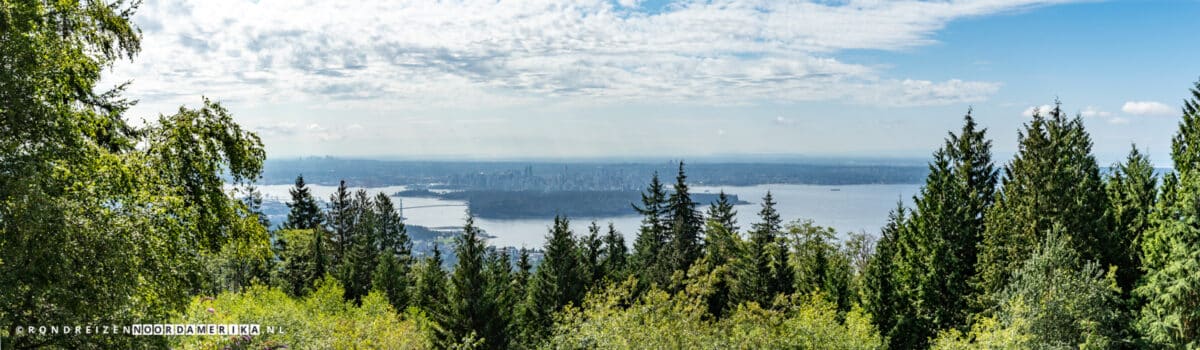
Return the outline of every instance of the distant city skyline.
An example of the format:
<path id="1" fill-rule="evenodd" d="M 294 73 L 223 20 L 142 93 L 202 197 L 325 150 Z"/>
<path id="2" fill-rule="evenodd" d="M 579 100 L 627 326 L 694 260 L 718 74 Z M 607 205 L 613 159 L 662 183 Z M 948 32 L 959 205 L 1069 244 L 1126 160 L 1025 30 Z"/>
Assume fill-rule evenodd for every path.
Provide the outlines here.
<path id="1" fill-rule="evenodd" d="M 141 101 L 127 116 L 136 121 L 201 103 L 200 95 L 223 102 L 242 125 L 261 134 L 270 158 L 309 156 L 402 159 L 443 159 L 696 158 L 740 155 L 926 159 L 970 107 L 993 141 L 998 164 L 1015 152 L 1018 129 L 1034 108 L 1047 108 L 1057 97 L 1070 115 L 1083 115 L 1102 167 L 1120 159 L 1134 142 L 1159 166 L 1169 165 L 1169 146 L 1187 90 L 1200 75 L 1199 49 L 1191 44 L 1200 26 L 1190 15 L 1200 12 L 1200 2 L 992 1 L 562 1 L 372 1 L 299 4 L 286 1 L 167 1 L 143 3 L 135 18 L 144 33 L 143 52 L 131 62 L 119 62 L 105 80 L 110 85 L 132 79 L 127 96 Z"/>

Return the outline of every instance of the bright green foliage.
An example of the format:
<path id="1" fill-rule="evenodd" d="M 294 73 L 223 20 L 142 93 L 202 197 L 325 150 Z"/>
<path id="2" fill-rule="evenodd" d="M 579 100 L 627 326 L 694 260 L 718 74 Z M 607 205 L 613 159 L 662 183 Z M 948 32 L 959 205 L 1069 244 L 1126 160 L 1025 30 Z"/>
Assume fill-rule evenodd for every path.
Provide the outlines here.
<path id="1" fill-rule="evenodd" d="M 644 290 L 651 286 L 656 285 L 662 287 L 668 285 L 671 272 L 667 263 L 663 258 L 666 252 L 670 221 L 666 193 L 657 173 L 655 173 L 645 193 L 642 194 L 642 207 L 634 205 L 634 209 L 643 216 L 642 223 L 634 243 L 634 250 L 631 263 L 631 271 L 637 275 L 640 287 Z"/>
<path id="2" fill-rule="evenodd" d="M 455 254 L 458 260 L 451 274 L 445 315 L 438 317 L 443 330 L 441 337 L 443 344 L 453 344 L 465 339 L 481 339 L 484 346 L 493 349 L 502 348 L 507 345 L 504 336 L 508 324 L 503 321 L 497 302 L 501 301 L 489 297 L 489 280 L 484 271 L 485 257 L 485 245 L 479 230 L 474 224 L 474 216 L 468 215 L 462 234 L 455 238 Z"/>
<path id="3" fill-rule="evenodd" d="M 670 271 L 687 271 L 691 266 L 702 254 L 703 245 L 701 234 L 703 219 L 700 213 L 696 209 L 696 204 L 691 198 L 686 180 L 686 175 L 684 171 L 684 163 L 680 162 L 675 184 L 673 190 L 668 199 L 668 209 L 670 233 L 668 239 L 670 246 L 670 252 L 666 254 L 669 264 Z"/>
<path id="4" fill-rule="evenodd" d="M 873 316 L 872 321 L 881 334 L 891 341 L 907 340 L 901 334 L 893 334 L 896 328 L 898 312 L 905 306 L 896 288 L 898 284 L 896 280 L 894 258 L 896 247 L 896 239 L 906 220 L 906 212 L 902 202 L 897 202 L 897 207 L 890 212 L 888 222 L 882 229 L 872 258 L 868 263 L 862 278 L 862 301 L 865 312 Z M 903 348 L 903 344 L 890 343 L 890 348 Z"/>
<path id="5" fill-rule="evenodd" d="M 1112 270 L 1107 274 L 1095 261 L 1084 263 L 1057 226 L 1043 241 L 1030 259 L 1026 260 L 1018 270 L 1013 272 L 1013 279 L 999 297 L 1000 305 L 993 318 L 983 319 L 967 337 L 955 330 L 939 337 L 935 347 L 947 349 L 975 347 L 982 348 L 1059 348 L 1106 349 L 1120 347 L 1122 315 L 1119 306 L 1119 292 Z M 970 343 L 971 338 L 975 338 L 975 344 Z"/>
<path id="6" fill-rule="evenodd" d="M 520 318 L 521 328 L 521 338 L 528 344 L 534 344 L 548 336 L 554 319 L 554 314 L 567 305 L 579 305 L 585 293 L 578 250 L 567 217 L 556 216 L 554 224 L 546 238 L 543 261 L 538 267 L 530 284 Z"/>
<path id="7" fill-rule="evenodd" d="M 389 305 L 385 296 L 378 293 L 372 293 L 363 298 L 361 307 L 345 301 L 342 296 L 344 292 L 335 280 L 328 278 L 321 281 L 314 293 L 304 298 L 292 298 L 279 289 L 255 286 L 241 293 L 226 292 L 213 297 L 195 297 L 174 323 L 231 324 L 257 324 L 281 328 L 282 332 L 270 334 L 263 328 L 260 335 L 248 337 L 180 336 L 170 338 L 172 349 L 217 349 L 222 348 L 273 349 L 285 346 L 295 349 L 334 349 L 357 348 L 398 349 L 433 349 L 432 334 L 433 326 L 422 314 L 413 310 L 401 316 Z"/>
<path id="8" fill-rule="evenodd" d="M 820 293 L 830 298 L 841 311 L 847 311 L 857 300 L 857 292 L 850 289 L 854 273 L 851 267 L 848 252 L 844 251 L 835 239 L 836 233 L 833 228 L 817 226 L 810 220 L 798 220 L 785 226 L 787 240 L 791 242 L 790 263 L 795 274 L 794 281 L 795 291 L 800 294 Z"/>
<path id="9" fill-rule="evenodd" d="M 282 226 L 283 228 L 292 229 L 311 229 L 319 227 L 323 224 L 324 218 L 318 203 L 305 182 L 302 175 L 296 177 L 294 188 L 288 189 L 291 196 L 291 201 L 286 204 L 290 210 L 286 219 Z"/>
<path id="10" fill-rule="evenodd" d="M 685 290 L 672 295 L 654 288 L 639 298 L 634 296 L 635 282 L 631 280 L 621 285 L 615 285 L 602 293 L 592 294 L 581 308 L 568 308 L 555 327 L 555 336 L 542 347 L 558 349 L 695 349 L 699 348 L 788 349 L 878 349 L 882 347 L 881 339 L 863 313 L 856 309 L 846 313 L 844 323 L 840 321 L 836 306 L 819 296 L 784 297 L 776 309 L 762 309 L 755 302 L 740 306 L 727 318 L 718 321 L 707 317 L 703 295 L 707 293 L 704 283 L 691 283 Z"/>
<path id="11" fill-rule="evenodd" d="M 721 318 L 725 316 L 727 310 L 734 306 L 734 288 L 737 282 L 734 268 L 739 258 L 743 243 L 736 233 L 730 231 L 722 224 L 715 220 L 708 220 L 706 230 L 706 237 L 705 256 L 702 260 L 707 264 L 706 269 L 714 275 L 714 279 L 712 287 L 712 292 L 707 298 L 708 313 L 717 318 Z"/>
<path id="12" fill-rule="evenodd" d="M 1144 231 L 1150 227 L 1150 218 L 1155 202 L 1157 180 L 1154 173 L 1154 169 L 1148 157 L 1141 153 L 1133 146 L 1125 162 L 1114 165 L 1112 174 L 1106 178 L 1105 188 L 1109 204 L 1107 212 L 1111 233 L 1119 244 L 1112 247 L 1116 261 L 1118 284 L 1125 295 L 1129 295 L 1137 280 L 1141 278 L 1141 238 Z"/>
<path id="13" fill-rule="evenodd" d="M 1022 350 L 1035 348 L 1031 340 L 1032 336 L 1022 331 L 1028 326 L 1024 319 L 1011 320 L 1007 325 L 1002 324 L 994 317 L 988 317 L 975 322 L 970 332 L 965 334 L 954 328 L 941 332 L 933 342 L 931 348 L 938 350 L 964 350 L 977 349 L 1000 350 Z"/>
<path id="14" fill-rule="evenodd" d="M 1097 261 L 1105 267 L 1117 260 L 1111 256 L 1109 247 L 1120 245 L 1107 232 L 1107 225 L 1104 214 L 1107 202 L 1096 161 L 1091 153 L 1091 140 L 1083 127 L 1081 117 L 1068 118 L 1057 104 L 1047 115 L 1037 112 L 1019 135 L 1019 153 L 1006 167 L 1000 192 L 995 203 L 987 212 L 983 243 L 979 252 L 977 285 L 982 294 L 978 305 L 982 310 L 996 307 L 994 298 L 1008 282 L 1012 273 L 1027 259 L 1052 227 L 1059 226 L 1069 235 L 1068 239 L 1084 259 Z"/>
<path id="15" fill-rule="evenodd" d="M 615 226 L 610 222 L 608 226 L 608 230 L 606 234 L 603 238 L 604 245 L 600 263 L 600 268 L 603 279 L 601 285 L 607 283 L 614 283 L 625 279 L 628 274 L 627 266 L 628 260 L 628 254 L 623 235 L 615 229 Z"/>
<path id="16" fill-rule="evenodd" d="M 128 125 L 122 115 L 132 103 L 121 96 L 124 85 L 109 90 L 97 85 L 102 71 L 121 58 L 132 58 L 140 48 L 140 33 L 130 20 L 135 6 L 123 2 L 77 1 L 23 1 L 0 3 L 0 260 L 0 323 L 8 335 L 17 324 L 117 324 L 159 319 L 186 303 L 187 293 L 214 285 L 202 265 L 229 244 L 237 244 L 239 253 L 260 254 L 269 237 L 251 211 L 224 191 L 226 176 L 237 189 L 257 179 L 265 153 L 257 136 L 240 128 L 220 104 L 204 99 L 200 108 L 182 108 L 174 114 L 162 116 L 143 128 Z M 79 347 L 81 341 L 96 347 L 132 347 L 134 342 L 158 342 L 162 339 L 115 337 L 33 337 L 13 338 L 4 345 L 15 347 L 42 346 Z"/>
<path id="17" fill-rule="evenodd" d="M 1143 234 L 1141 246 L 1145 277 L 1134 292 L 1145 301 L 1136 326 L 1149 342 L 1165 348 L 1200 348 L 1200 272 L 1200 220 L 1200 173 L 1196 172 L 1200 159 L 1200 115 L 1196 109 L 1200 100 L 1200 81 L 1191 91 L 1193 98 L 1185 102 L 1184 114 L 1172 144 L 1172 157 L 1176 171 L 1164 177 L 1163 190 L 1151 219 L 1151 227 Z"/>
<path id="18" fill-rule="evenodd" d="M 446 272 L 442 268 L 441 252 L 435 243 L 430 256 L 414 266 L 413 271 L 414 275 L 412 279 L 414 284 L 410 289 L 409 304 L 434 318 L 438 317 L 444 313 L 444 306 L 447 300 L 446 291 L 447 287 Z"/>
<path id="19" fill-rule="evenodd" d="M 737 276 L 733 291 L 733 301 L 737 303 L 755 301 L 762 305 L 770 305 L 775 296 L 781 294 L 790 294 L 794 287 L 794 272 L 788 258 L 789 254 L 782 235 L 782 220 L 774 207 L 775 203 L 769 191 L 763 198 L 762 208 L 759 214 L 761 222 L 754 224 L 749 236 L 749 240 L 743 244 L 741 257 L 737 260 L 733 270 Z"/>

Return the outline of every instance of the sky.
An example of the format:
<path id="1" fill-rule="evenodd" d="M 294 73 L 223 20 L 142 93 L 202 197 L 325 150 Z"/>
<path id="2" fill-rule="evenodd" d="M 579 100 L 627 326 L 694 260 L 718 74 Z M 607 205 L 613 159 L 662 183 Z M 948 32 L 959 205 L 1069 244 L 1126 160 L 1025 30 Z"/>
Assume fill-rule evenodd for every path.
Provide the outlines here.
<path id="1" fill-rule="evenodd" d="M 1066 111 L 1083 116 L 1102 166 L 1120 160 L 1135 142 L 1159 166 L 1169 166 L 1170 139 L 1177 126 L 1181 103 L 1200 74 L 1200 46 L 1195 45 L 1200 1 L 1003 1 L 765 0 L 759 1 L 521 0 L 517 1 L 431 0 L 296 1 L 171 0 L 144 2 L 133 17 L 143 32 L 142 52 L 132 61 L 118 62 L 104 80 L 108 84 L 133 81 L 126 95 L 140 102 L 127 116 L 136 122 L 202 104 L 202 95 L 222 103 L 240 124 L 261 135 L 270 158 L 313 156 L 400 159 L 556 159 L 794 155 L 848 157 L 928 157 L 969 110 L 993 137 L 996 159 L 1007 159 L 1017 149 L 1017 132 L 1031 114 L 1060 100 Z"/>

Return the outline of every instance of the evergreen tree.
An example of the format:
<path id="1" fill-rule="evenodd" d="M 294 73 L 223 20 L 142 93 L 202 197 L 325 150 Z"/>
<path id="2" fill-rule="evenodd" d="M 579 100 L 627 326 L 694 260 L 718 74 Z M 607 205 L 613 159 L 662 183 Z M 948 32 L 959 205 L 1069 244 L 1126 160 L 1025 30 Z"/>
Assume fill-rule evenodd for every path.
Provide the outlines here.
<path id="1" fill-rule="evenodd" d="M 512 342 L 510 335 L 520 330 L 513 323 L 516 316 L 516 306 L 524 295 L 516 294 L 518 282 L 513 273 L 511 258 L 507 250 L 493 250 L 488 253 L 484 273 L 487 280 L 487 287 L 484 294 L 486 299 L 491 301 L 496 307 L 496 318 L 489 323 L 483 334 L 486 340 L 485 345 L 494 348 L 509 348 L 515 346 Z"/>
<path id="2" fill-rule="evenodd" d="M 1193 97 L 1185 102 L 1179 128 L 1173 139 L 1171 154 L 1175 171 L 1164 176 L 1163 189 L 1152 217 L 1149 229 L 1145 231 L 1141 240 L 1141 257 L 1145 275 L 1134 293 L 1144 301 L 1136 326 L 1149 342 L 1161 348 L 1200 348 L 1200 274 L 1195 273 L 1200 270 L 1200 224 L 1196 220 L 1200 215 L 1200 175 L 1197 171 L 1200 162 L 1200 84 L 1198 80 L 1190 91 Z"/>
<path id="3" fill-rule="evenodd" d="M 302 174 L 296 178 L 294 187 L 288 190 L 291 196 L 291 201 L 287 203 L 289 210 L 286 220 L 281 227 L 288 229 L 312 229 L 322 225 L 324 219 L 317 201 L 311 192 L 304 180 Z"/>
<path id="4" fill-rule="evenodd" d="M 371 285 L 373 290 L 385 292 L 389 303 L 397 310 L 404 310 L 408 305 L 409 292 L 408 288 L 411 283 L 409 277 L 409 269 L 394 252 L 389 250 L 381 254 L 378 259 L 378 264 L 372 275 Z"/>
<path id="5" fill-rule="evenodd" d="M 580 269 L 585 287 L 585 290 L 589 290 L 594 287 L 602 284 L 604 273 L 601 263 L 602 256 L 603 242 L 600 235 L 600 227 L 594 220 L 588 227 L 588 234 L 581 236 L 577 245 L 579 252 L 581 266 Z"/>
<path id="6" fill-rule="evenodd" d="M 1091 151 L 1091 141 L 1083 127 L 1081 117 L 1067 118 L 1058 103 L 1046 116 L 1040 111 L 1035 112 L 1033 118 L 1019 135 L 1019 152 L 1005 168 L 1002 184 L 994 205 L 987 210 L 983 240 L 978 256 L 976 285 L 981 293 L 977 306 L 985 311 L 996 306 L 994 297 L 1007 283 L 1011 275 L 1038 245 L 1050 228 L 1059 225 L 1069 234 L 1067 238 L 1085 260 L 1096 260 L 1103 266 L 1112 265 L 1116 259 L 1109 255 L 1106 247 L 1120 245 L 1108 235 L 1104 211 L 1107 206 L 1098 167 Z"/>
<path id="7" fill-rule="evenodd" d="M 580 305 L 584 293 L 578 252 L 567 217 L 557 216 L 546 240 L 543 260 L 536 270 L 526 298 L 522 318 L 521 338 L 530 344 L 535 344 L 548 336 L 553 325 L 553 314 L 568 304 Z"/>
<path id="8" fill-rule="evenodd" d="M 703 220 L 700 214 L 696 209 L 696 204 L 691 198 L 686 180 L 686 175 L 684 171 L 684 163 L 680 161 L 674 190 L 668 199 L 668 214 L 670 218 L 670 232 L 668 239 L 671 248 L 667 256 L 671 271 L 686 271 L 702 255 L 702 240 L 701 233 Z"/>
<path id="9" fill-rule="evenodd" d="M 604 279 L 609 283 L 616 283 L 624 280 L 627 272 L 627 248 L 622 234 L 616 230 L 614 225 L 610 222 L 608 225 L 608 230 L 603 239 L 603 245 L 602 259 L 600 263 L 600 268 Z"/>
<path id="10" fill-rule="evenodd" d="M 385 193 L 379 193 L 374 200 L 373 211 L 376 225 L 378 250 L 377 265 L 372 276 L 371 284 L 373 289 L 384 291 L 387 295 L 390 303 L 398 310 L 403 310 L 408 304 L 408 288 L 412 283 L 410 276 L 412 261 L 412 244 L 402 219 L 390 198 Z"/>
<path id="11" fill-rule="evenodd" d="M 346 184 L 345 180 L 341 180 L 337 189 L 331 196 L 328 210 L 326 214 L 326 219 L 327 231 L 332 234 L 333 247 L 332 252 L 332 263 L 336 266 L 340 266 L 346 251 L 349 246 L 349 238 L 352 234 L 354 215 L 352 211 L 352 195 Z"/>
<path id="12" fill-rule="evenodd" d="M 1109 230 L 1119 244 L 1112 247 L 1113 251 L 1112 255 L 1118 258 L 1116 262 L 1118 284 L 1124 294 L 1128 296 L 1137 280 L 1141 278 L 1141 239 L 1143 232 L 1150 227 L 1150 219 L 1155 203 L 1157 181 L 1151 161 L 1133 146 L 1125 162 L 1114 165 L 1112 174 L 1108 176 L 1105 186 L 1109 204 L 1106 212 L 1110 226 Z"/>
<path id="13" fill-rule="evenodd" d="M 898 288 L 909 307 L 899 317 L 909 319 L 906 323 L 920 325 L 917 332 L 904 332 L 895 336 L 910 338 L 906 340 L 893 339 L 893 343 L 926 347 L 925 341 L 939 330 L 966 327 L 976 293 L 968 281 L 976 275 L 977 249 L 983 235 L 985 211 L 992 205 L 997 174 L 991 162 L 990 141 L 985 137 L 986 130 L 979 129 L 968 110 L 960 135 L 950 133 L 941 149 L 934 152 L 934 160 L 929 165 L 929 173 L 919 195 L 914 197 L 915 209 L 908 221 L 910 229 L 897 231 L 896 244 L 902 247 L 895 256 Z"/>
<path id="14" fill-rule="evenodd" d="M 706 234 L 705 257 L 703 261 L 707 262 L 706 270 L 716 275 L 715 280 L 711 286 L 712 292 L 707 298 L 708 313 L 718 319 L 724 317 L 729 309 L 736 307 L 734 297 L 734 285 L 737 279 L 732 270 L 734 265 L 738 259 L 741 245 L 741 241 L 739 237 L 716 219 L 709 219 L 705 230 Z"/>
<path id="15" fill-rule="evenodd" d="M 906 221 L 906 212 L 902 202 L 898 201 L 896 207 L 889 214 L 887 223 L 881 230 L 874 254 L 868 264 L 864 275 L 863 302 L 865 311 L 873 316 L 872 320 L 879 331 L 888 341 L 900 340 L 904 335 L 892 333 L 896 326 L 896 320 L 901 301 L 896 290 L 898 286 L 895 275 L 894 259 L 896 250 L 895 246 L 897 238 Z M 889 348 L 897 349 L 904 348 L 901 343 L 891 343 Z"/>
<path id="16" fill-rule="evenodd" d="M 666 262 L 660 260 L 666 249 L 669 220 L 664 217 L 668 214 L 665 190 L 656 172 L 645 193 L 641 195 L 642 207 L 634 205 L 634 209 L 643 216 L 642 223 L 634 243 L 634 249 L 631 272 L 637 275 L 640 289 L 644 289 L 652 285 L 664 286 L 668 285 L 670 274 Z"/>
<path id="17" fill-rule="evenodd" d="M 305 296 L 313 287 L 315 282 L 322 278 L 326 272 L 325 258 L 323 241 L 326 237 L 319 232 L 320 228 L 315 229 L 284 229 L 276 232 L 279 240 L 288 242 L 278 253 L 279 261 L 274 283 L 292 296 Z"/>
<path id="18" fill-rule="evenodd" d="M 725 228 L 729 232 L 736 234 L 739 230 L 736 217 L 737 212 L 734 208 L 734 204 L 730 202 L 729 198 L 723 190 L 720 190 L 717 201 L 710 204 L 707 214 L 708 220 L 713 221 Z"/>
<path id="19" fill-rule="evenodd" d="M 343 282 L 347 300 L 353 300 L 357 303 L 370 291 L 373 274 L 377 267 L 377 258 L 380 253 L 380 247 L 379 240 L 381 232 L 377 212 L 373 210 L 375 206 L 371 198 L 364 189 L 359 189 L 351 201 L 349 222 L 353 223 L 346 230 L 346 245 L 343 260 L 338 267 L 341 282 Z"/>
<path id="20" fill-rule="evenodd" d="M 443 344 L 451 345 L 467 339 L 482 339 L 486 348 L 502 348 L 506 345 L 503 336 L 506 326 L 501 320 L 496 299 L 489 298 L 488 291 L 490 287 L 484 269 L 486 251 L 484 241 L 479 235 L 479 229 L 475 227 L 473 215 L 468 214 L 462 234 L 455 238 L 455 254 L 458 260 L 451 274 L 445 315 L 441 322 L 443 334 Z"/>
<path id="21" fill-rule="evenodd" d="M 415 275 L 412 279 L 414 283 L 409 298 L 411 305 L 417 307 L 435 319 L 444 314 L 443 310 L 446 302 L 446 274 L 442 267 L 442 256 L 437 244 L 435 243 L 430 256 L 425 259 L 413 269 Z"/>
<path id="22" fill-rule="evenodd" d="M 763 199 L 762 208 L 759 213 L 760 222 L 753 224 L 749 239 L 745 244 L 743 253 L 736 266 L 737 284 L 734 289 L 734 300 L 739 302 L 755 301 L 764 306 L 770 305 L 775 296 L 779 294 L 790 294 L 793 289 L 794 273 L 788 258 L 788 249 L 782 241 L 782 220 L 776 209 L 772 194 L 768 191 Z"/>

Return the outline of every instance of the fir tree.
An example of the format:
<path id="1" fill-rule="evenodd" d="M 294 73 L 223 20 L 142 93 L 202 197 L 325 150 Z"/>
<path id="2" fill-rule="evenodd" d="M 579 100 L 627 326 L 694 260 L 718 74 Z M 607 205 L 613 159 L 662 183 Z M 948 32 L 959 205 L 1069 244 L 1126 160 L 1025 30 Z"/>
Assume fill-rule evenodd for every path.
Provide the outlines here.
<path id="1" fill-rule="evenodd" d="M 411 294 L 409 298 L 411 305 L 420 309 L 435 319 L 442 316 L 446 299 L 446 274 L 441 265 L 443 263 L 440 251 L 436 242 L 432 249 L 431 255 L 422 261 L 413 271 L 415 275 L 412 279 L 415 283 L 410 290 Z"/>
<path id="2" fill-rule="evenodd" d="M 666 193 L 657 173 L 655 173 L 650 184 L 641 199 L 642 203 L 641 207 L 634 205 L 634 209 L 643 216 L 642 223 L 634 243 L 634 249 L 631 272 L 637 274 L 640 288 L 644 289 L 652 285 L 667 286 L 669 277 L 669 273 L 666 262 L 660 259 L 665 252 L 668 230 L 667 221 L 664 217 L 668 214 L 666 206 Z"/>
<path id="3" fill-rule="evenodd" d="M 1067 238 L 1085 260 L 1098 260 L 1102 266 L 1112 265 L 1116 259 L 1109 255 L 1106 247 L 1120 245 L 1108 235 L 1104 211 L 1107 206 L 1098 167 L 1091 151 L 1091 141 L 1083 127 L 1081 117 L 1067 118 L 1058 103 L 1046 116 L 1040 111 L 1035 112 L 1033 118 L 1019 135 L 1019 152 L 1005 168 L 1000 191 L 993 206 L 987 210 L 983 240 L 978 256 L 976 285 L 981 293 L 977 306 L 985 311 L 995 307 L 994 297 L 1008 281 L 1011 275 L 1038 245 L 1048 230 L 1057 225 L 1062 226 Z"/>
<path id="4" fill-rule="evenodd" d="M 600 235 L 600 227 L 594 220 L 588 227 L 588 234 L 581 236 L 577 245 L 578 247 L 581 265 L 580 268 L 584 282 L 585 290 L 589 290 L 593 287 L 601 285 L 604 276 L 601 263 L 602 256 L 603 242 Z"/>
<path id="5" fill-rule="evenodd" d="M 997 174 L 991 162 L 990 141 L 985 137 L 986 130 L 978 129 L 969 111 L 964 118 L 964 126 L 959 134 L 950 133 L 941 149 L 935 152 L 925 184 L 914 201 L 916 207 L 908 221 L 909 229 L 897 231 L 895 244 L 903 248 L 895 252 L 894 262 L 898 277 L 895 281 L 908 307 L 899 317 L 910 319 L 904 323 L 920 325 L 919 330 L 895 335 L 910 339 L 893 339 L 893 343 L 926 347 L 925 341 L 940 329 L 965 328 L 977 293 L 968 281 L 976 275 L 977 249 L 983 235 L 985 211 L 992 205 Z"/>
<path id="6" fill-rule="evenodd" d="M 615 226 L 610 222 L 608 225 L 608 230 L 602 241 L 604 245 L 600 264 L 602 273 L 607 283 L 616 283 L 624 280 L 627 272 L 627 249 L 623 235 L 615 229 Z"/>
<path id="7" fill-rule="evenodd" d="M 906 222 L 906 212 L 902 202 L 898 201 L 896 207 L 889 214 L 887 223 L 881 230 L 874 254 L 868 264 L 864 275 L 863 302 L 865 311 L 873 316 L 872 320 L 879 331 L 886 339 L 900 341 L 903 335 L 893 333 L 896 326 L 896 320 L 901 301 L 897 292 L 898 284 L 896 280 L 894 263 L 896 239 Z M 892 343 L 889 348 L 897 349 L 904 348 L 901 343 Z"/>
<path id="8" fill-rule="evenodd" d="M 331 196 L 327 216 L 326 223 L 328 230 L 332 235 L 333 246 L 332 255 L 333 259 L 332 263 L 339 266 L 341 265 L 345 252 L 349 246 L 349 239 L 353 225 L 354 216 L 352 212 L 352 195 L 347 186 L 345 180 L 341 180 L 337 189 Z"/>
<path id="9" fill-rule="evenodd" d="M 313 229 L 321 226 L 324 220 L 317 201 L 311 192 L 304 180 L 302 174 L 296 178 L 294 187 L 288 190 L 291 196 L 291 201 L 287 203 L 289 210 L 286 220 L 281 227 L 288 229 Z"/>
<path id="10" fill-rule="evenodd" d="M 701 232 L 703 223 L 701 215 L 696 209 L 696 204 L 691 198 L 686 180 L 686 175 L 684 171 L 684 163 L 680 162 L 673 192 L 668 199 L 668 209 L 670 233 L 668 239 L 670 246 L 670 252 L 666 255 L 672 271 L 687 271 L 692 264 L 702 255 L 702 249 Z"/>
<path id="11" fill-rule="evenodd" d="M 1164 176 L 1162 191 L 1152 216 L 1150 226 L 1141 239 L 1141 257 L 1145 275 L 1134 294 L 1144 300 L 1136 327 L 1154 346 L 1165 348 L 1200 348 L 1200 274 L 1195 273 L 1200 269 L 1200 224 L 1196 220 L 1200 215 L 1200 175 L 1197 171 L 1200 158 L 1200 80 L 1190 90 L 1192 98 L 1185 102 L 1178 130 L 1173 139 L 1171 154 L 1175 171 Z"/>
<path id="12" fill-rule="evenodd" d="M 512 347 L 510 335 L 520 330 L 513 323 L 516 316 L 516 305 L 524 295 L 516 294 L 518 282 L 513 273 L 511 258 L 507 250 L 500 250 L 492 249 L 487 256 L 484 274 L 487 280 L 487 287 L 484 294 L 486 299 L 491 301 L 496 307 L 496 318 L 492 320 L 484 330 L 483 335 L 486 340 L 485 346 L 495 348 L 508 348 Z"/>
<path id="13" fill-rule="evenodd" d="M 482 339 L 486 348 L 502 348 L 506 345 L 503 336 L 506 325 L 501 322 L 497 300 L 488 297 L 489 282 L 484 270 L 485 258 L 485 245 L 474 222 L 473 216 L 469 214 L 462 232 L 455 240 L 455 254 L 458 260 L 451 274 L 445 316 L 442 320 L 443 338 L 444 344 L 451 345 L 465 339 Z"/>
<path id="14" fill-rule="evenodd" d="M 373 210 L 374 206 L 372 199 L 364 189 L 356 191 L 350 205 L 350 216 L 349 220 L 352 224 L 346 229 L 345 243 L 343 258 L 338 267 L 340 274 L 339 280 L 344 284 L 346 299 L 358 302 L 370 291 L 372 276 L 377 267 L 377 258 L 380 253 L 379 235 L 380 237 L 379 213 Z"/>
<path id="15" fill-rule="evenodd" d="M 734 204 L 730 202 L 729 198 L 723 190 L 720 190 L 717 201 L 710 204 L 707 214 L 708 220 L 713 221 L 725 228 L 729 232 L 736 234 L 739 230 L 736 217 L 737 212 L 734 208 Z"/>
<path id="16" fill-rule="evenodd" d="M 568 304 L 579 305 L 584 294 L 578 252 L 567 217 L 556 216 L 553 226 L 546 238 L 544 259 L 535 271 L 523 308 L 521 337 L 527 342 L 535 344 L 548 336 L 553 324 L 553 314 Z"/>
<path id="17" fill-rule="evenodd" d="M 1128 296 L 1137 280 L 1141 278 L 1141 239 L 1143 232 L 1150 227 L 1150 219 L 1155 203 L 1157 181 L 1153 166 L 1148 157 L 1139 152 L 1136 146 L 1132 146 L 1125 162 L 1114 165 L 1112 174 L 1108 177 L 1105 186 L 1109 204 L 1106 212 L 1110 226 L 1110 231 L 1118 245 L 1112 246 L 1112 255 L 1118 258 L 1116 262 L 1118 284 L 1124 294 Z"/>
<path id="18" fill-rule="evenodd" d="M 736 266 L 737 284 L 734 289 L 734 297 L 738 302 L 755 301 L 764 306 L 770 305 L 775 296 L 779 294 L 790 294 L 793 289 L 794 273 L 788 258 L 788 250 L 782 241 L 782 221 L 776 209 L 772 194 L 768 191 L 763 199 L 762 208 L 759 213 L 760 222 L 753 224 L 749 239 L 745 244 L 744 251 Z"/>

